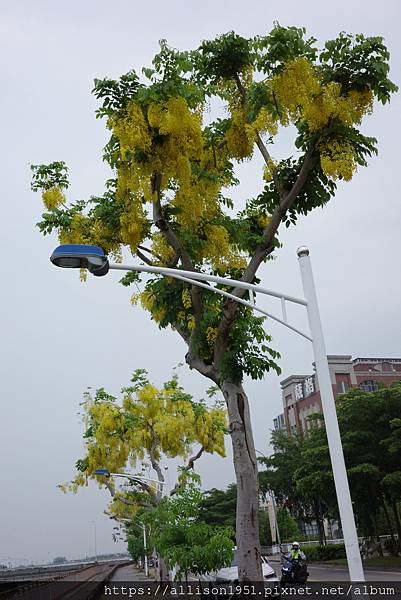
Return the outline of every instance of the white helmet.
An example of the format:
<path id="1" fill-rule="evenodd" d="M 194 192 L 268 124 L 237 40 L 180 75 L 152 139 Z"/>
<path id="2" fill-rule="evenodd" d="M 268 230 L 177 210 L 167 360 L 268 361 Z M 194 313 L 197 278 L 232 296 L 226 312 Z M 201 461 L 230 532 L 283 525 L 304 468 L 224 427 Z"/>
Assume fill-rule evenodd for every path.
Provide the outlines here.
<path id="1" fill-rule="evenodd" d="M 295 540 L 292 544 L 293 547 L 299 547 L 299 543 L 296 541 Z"/>

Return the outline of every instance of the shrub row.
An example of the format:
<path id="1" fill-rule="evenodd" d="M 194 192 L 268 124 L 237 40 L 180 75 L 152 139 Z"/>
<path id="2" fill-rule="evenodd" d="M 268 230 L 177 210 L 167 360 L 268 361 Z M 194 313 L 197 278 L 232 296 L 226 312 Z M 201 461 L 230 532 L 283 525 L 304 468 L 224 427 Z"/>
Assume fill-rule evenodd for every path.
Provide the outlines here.
<path id="1" fill-rule="evenodd" d="M 327 545 L 302 545 L 301 549 L 305 554 L 308 561 L 324 561 L 342 558 L 346 557 L 344 544 L 329 544 Z"/>

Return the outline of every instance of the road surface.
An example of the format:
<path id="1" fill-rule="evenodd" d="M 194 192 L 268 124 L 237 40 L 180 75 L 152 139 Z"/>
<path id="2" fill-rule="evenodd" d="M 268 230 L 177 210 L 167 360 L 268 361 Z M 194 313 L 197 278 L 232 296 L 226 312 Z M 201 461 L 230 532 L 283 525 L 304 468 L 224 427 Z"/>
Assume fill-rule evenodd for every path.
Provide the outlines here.
<path id="1" fill-rule="evenodd" d="M 309 581 L 349 581 L 349 577 L 348 568 L 345 566 L 320 563 L 310 563 L 308 566 L 308 570 L 310 574 Z M 385 581 L 389 582 L 394 581 L 401 581 L 401 568 L 393 567 L 364 567 L 365 577 L 367 581 Z M 275 570 L 277 575 L 281 576 L 280 567 L 280 559 L 277 557 L 268 557 L 269 562 Z"/>

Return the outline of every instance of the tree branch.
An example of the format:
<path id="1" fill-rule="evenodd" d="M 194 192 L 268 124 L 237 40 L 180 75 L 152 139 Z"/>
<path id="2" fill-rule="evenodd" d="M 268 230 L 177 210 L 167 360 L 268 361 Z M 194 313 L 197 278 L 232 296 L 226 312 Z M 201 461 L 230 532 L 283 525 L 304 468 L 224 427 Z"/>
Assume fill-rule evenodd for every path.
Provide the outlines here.
<path id="1" fill-rule="evenodd" d="M 191 271 L 195 270 L 190 256 L 179 238 L 173 230 L 168 222 L 163 216 L 161 204 L 161 174 L 155 173 L 152 180 L 152 192 L 156 197 L 153 202 L 153 219 L 155 224 L 165 237 L 165 238 L 175 251 L 185 269 Z M 187 342 L 190 349 L 201 323 L 203 312 L 203 297 L 202 288 L 192 284 L 191 292 L 192 302 L 194 310 L 195 322 L 195 326 L 188 340 L 181 334 Z"/>
<path id="2" fill-rule="evenodd" d="M 104 481 L 103 483 L 110 493 L 113 498 L 118 500 L 127 505 L 132 505 L 141 504 L 141 502 L 139 501 L 132 502 L 120 496 L 116 496 L 116 491 L 113 484 L 108 481 Z M 149 494 L 152 504 L 154 504 L 155 493 L 152 487 L 145 482 L 136 479 L 135 483 L 139 485 L 143 491 Z"/>
<path id="3" fill-rule="evenodd" d="M 260 265 L 275 248 L 274 240 L 276 234 L 283 219 L 287 212 L 295 202 L 311 171 L 316 166 L 317 158 L 314 153 L 315 147 L 313 142 L 306 153 L 301 169 L 292 188 L 280 201 L 273 212 L 270 220 L 263 233 L 262 241 L 256 249 L 241 278 L 241 282 L 251 283 L 253 280 Z M 219 324 L 214 349 L 214 365 L 218 369 L 226 349 L 229 332 L 235 320 L 238 309 L 238 303 L 231 299 L 227 299 L 224 304 L 222 317 Z M 245 289 L 237 287 L 233 289 L 231 293 L 241 299 L 246 293 Z"/>
<path id="4" fill-rule="evenodd" d="M 195 461 L 199 459 L 202 455 L 204 451 L 204 447 L 202 446 L 201 446 L 197 453 L 193 456 L 189 458 L 187 465 L 181 468 L 181 471 L 183 471 L 187 472 L 194 469 L 194 465 Z M 175 495 L 178 491 L 183 485 L 179 480 L 174 487 L 170 492 L 170 496 Z"/>
<path id="5" fill-rule="evenodd" d="M 146 264 L 150 266 L 154 266 L 154 265 L 139 249 L 139 245 L 136 252 L 136 253 L 139 258 Z"/>
<path id="6" fill-rule="evenodd" d="M 275 186 L 280 196 L 284 194 L 283 188 L 279 181 L 273 159 L 270 154 L 259 133 L 256 133 L 256 144 L 261 153 L 263 158 L 265 162 L 270 168 Z M 234 77 L 241 99 L 241 104 L 244 108 L 247 100 L 246 97 L 246 91 L 237 73 L 236 72 Z"/>
<path id="7" fill-rule="evenodd" d="M 139 249 L 148 253 L 152 255 L 159 260 L 162 260 L 162 257 L 154 252 L 150 249 L 142 245 L 138 245 L 138 247 Z"/>
<path id="8" fill-rule="evenodd" d="M 149 451 L 149 455 L 152 467 L 155 471 L 160 484 L 164 484 L 165 480 L 163 473 L 158 461 L 156 460 L 155 453 L 156 448 L 159 443 L 159 439 L 153 429 L 151 428 L 153 439 L 151 447 Z M 160 485 L 158 490 L 156 493 L 156 499 L 159 503 L 162 497 L 163 485 Z"/>
<path id="9" fill-rule="evenodd" d="M 218 372 L 215 367 L 204 362 L 194 351 L 190 345 L 187 353 L 185 357 L 186 362 L 190 367 L 195 369 L 201 374 L 210 379 L 217 384 L 219 384 L 219 377 Z"/>

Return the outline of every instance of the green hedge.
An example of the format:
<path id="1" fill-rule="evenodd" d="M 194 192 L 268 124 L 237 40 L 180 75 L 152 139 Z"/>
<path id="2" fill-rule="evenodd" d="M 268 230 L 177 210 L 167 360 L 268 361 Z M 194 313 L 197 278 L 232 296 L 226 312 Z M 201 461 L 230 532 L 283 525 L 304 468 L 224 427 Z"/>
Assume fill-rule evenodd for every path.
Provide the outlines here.
<path id="1" fill-rule="evenodd" d="M 305 554 L 308 561 L 324 561 L 342 558 L 346 557 L 344 544 L 329 544 L 327 545 L 302 545 L 301 549 Z"/>

